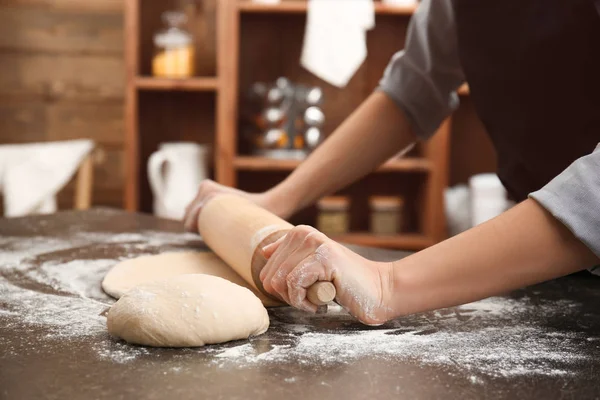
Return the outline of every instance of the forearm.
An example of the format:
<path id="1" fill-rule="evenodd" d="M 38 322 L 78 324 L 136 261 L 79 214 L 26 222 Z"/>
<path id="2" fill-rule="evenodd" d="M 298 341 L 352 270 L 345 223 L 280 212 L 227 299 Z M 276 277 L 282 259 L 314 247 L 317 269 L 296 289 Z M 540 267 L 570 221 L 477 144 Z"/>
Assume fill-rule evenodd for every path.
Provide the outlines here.
<path id="1" fill-rule="evenodd" d="M 396 153 L 416 140 L 408 121 L 399 107 L 384 92 L 375 92 L 320 146 L 282 183 L 269 192 L 273 197 L 288 204 L 292 212 L 310 205 L 323 196 L 337 191 L 372 171 Z"/>
<path id="2" fill-rule="evenodd" d="M 599 259 L 567 229 L 533 200 L 527 200 L 501 216 L 430 248 L 394 263 L 390 273 L 388 305 L 391 313 L 390 318 L 402 315 L 463 304 L 572 273 L 593 266 Z"/>

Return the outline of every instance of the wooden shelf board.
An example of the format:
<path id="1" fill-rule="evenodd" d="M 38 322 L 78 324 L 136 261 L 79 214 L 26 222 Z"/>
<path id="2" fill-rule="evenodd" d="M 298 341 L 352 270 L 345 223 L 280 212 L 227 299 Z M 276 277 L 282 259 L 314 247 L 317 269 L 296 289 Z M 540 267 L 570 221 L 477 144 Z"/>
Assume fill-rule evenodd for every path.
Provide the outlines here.
<path id="1" fill-rule="evenodd" d="M 262 171 L 290 171 L 296 168 L 303 161 L 290 159 L 289 160 L 268 158 L 255 156 L 239 156 L 234 159 L 234 167 L 239 170 Z M 403 172 L 429 172 L 432 168 L 430 160 L 422 158 L 403 158 L 405 159 L 390 160 L 377 170 L 377 172 L 390 172 L 394 171 Z"/>
<path id="2" fill-rule="evenodd" d="M 334 240 L 345 243 L 364 246 L 408 250 L 421 250 L 434 244 L 432 240 L 422 234 L 412 233 L 401 234 L 390 236 L 375 235 L 367 232 L 350 233 L 333 237 Z"/>
<path id="3" fill-rule="evenodd" d="M 289 1 L 283 1 L 277 4 L 263 4 L 246 0 L 238 3 L 238 8 L 241 13 L 284 13 L 288 14 L 301 13 L 305 13 L 307 10 L 307 2 L 299 0 Z M 379 3 L 375 3 L 375 13 L 381 15 L 403 15 L 408 16 L 413 14 L 417 7 L 417 5 L 402 6 L 396 5 L 390 5 Z"/>
<path id="4" fill-rule="evenodd" d="M 216 91 L 218 88 L 218 79 L 215 77 L 203 77 L 180 79 L 173 79 L 161 78 L 147 77 L 137 77 L 134 82 L 136 87 L 141 90 L 188 91 Z"/>

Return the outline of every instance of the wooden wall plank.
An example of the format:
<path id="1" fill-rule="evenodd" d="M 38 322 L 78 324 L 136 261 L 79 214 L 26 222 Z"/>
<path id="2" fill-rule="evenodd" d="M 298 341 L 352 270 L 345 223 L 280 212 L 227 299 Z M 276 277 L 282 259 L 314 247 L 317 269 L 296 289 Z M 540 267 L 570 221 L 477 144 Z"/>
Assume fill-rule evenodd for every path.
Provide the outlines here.
<path id="1" fill-rule="evenodd" d="M 103 156 L 101 160 L 95 160 L 94 165 L 94 183 L 92 195 L 92 205 L 95 206 L 101 205 L 122 208 L 122 204 L 124 185 L 124 150 L 106 150 L 102 152 Z M 68 209 L 73 207 L 73 202 L 75 187 L 75 177 L 73 177 L 69 183 L 60 191 L 58 196 L 60 209 Z"/>
<path id="2" fill-rule="evenodd" d="M 106 148 L 102 153 L 102 158 L 95 161 L 94 176 L 95 188 L 101 188 L 118 189 L 123 187 L 124 179 L 124 167 L 125 155 L 124 150 L 120 149 L 111 150 Z"/>
<path id="3" fill-rule="evenodd" d="M 101 103 L 79 104 L 70 102 L 68 103 L 56 103 L 50 104 L 46 107 L 47 127 L 47 140 L 68 140 L 82 138 L 88 138 L 93 140 L 97 143 L 112 148 L 122 148 L 124 145 L 124 130 L 123 109 L 122 104 Z"/>
<path id="4" fill-rule="evenodd" d="M 47 99 L 91 100 L 122 100 L 124 93 L 124 66 L 123 59 L 118 57 L 67 55 L 10 53 L 0 55 L 0 97 L 43 97 Z"/>
<path id="5" fill-rule="evenodd" d="M 4 102 L 0 103 L 0 144 L 8 144 L 37 142 L 45 140 L 45 104 L 39 100 L 34 102 Z"/>
<path id="6" fill-rule="evenodd" d="M 92 207 L 96 207 L 100 206 L 105 207 L 122 208 L 123 188 L 101 188 L 94 186 L 92 198 Z M 74 183 L 72 183 L 59 192 L 57 197 L 59 210 L 65 210 L 72 209 L 74 204 Z"/>
<path id="7" fill-rule="evenodd" d="M 122 12 L 124 0 L 0 0 L 0 5 L 5 6 L 34 7 L 40 7 L 55 10 L 76 10 L 92 12 L 105 12 L 109 13 Z"/>
<path id="8" fill-rule="evenodd" d="M 7 50 L 74 53 L 107 53 L 122 57 L 123 47 L 123 30 L 122 15 L 118 13 L 103 14 L 57 10 L 51 12 L 38 8 L 0 7 L 0 50 Z"/>
<path id="9" fill-rule="evenodd" d="M 0 143 L 23 143 L 28 142 L 70 140 L 82 138 L 90 138 L 99 144 L 110 148 L 119 149 L 123 147 L 123 112 L 121 104 L 97 103 L 88 103 L 80 104 L 69 102 L 48 103 L 40 101 L 23 101 L 19 102 L 0 102 Z"/>
<path id="10" fill-rule="evenodd" d="M 101 150 L 94 165 L 93 205 L 122 206 L 124 186 L 124 155 L 123 102 L 124 96 L 123 23 L 123 0 L 0 0 L 0 102 L 0 143 L 22 143 L 89 138 L 95 141 Z M 74 180 L 60 192 L 59 201 L 61 209 L 73 207 Z"/>

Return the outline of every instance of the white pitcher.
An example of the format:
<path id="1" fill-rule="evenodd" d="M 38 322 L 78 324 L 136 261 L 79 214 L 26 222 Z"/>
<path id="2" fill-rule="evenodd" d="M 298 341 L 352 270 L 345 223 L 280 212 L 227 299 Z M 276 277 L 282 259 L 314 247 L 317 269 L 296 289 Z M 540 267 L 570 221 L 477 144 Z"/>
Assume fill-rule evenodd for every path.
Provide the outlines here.
<path id="1" fill-rule="evenodd" d="M 148 162 L 148 175 L 150 184 L 154 197 L 154 214 L 160 217 L 179 220 L 183 218 L 187 206 L 194 198 L 201 181 L 208 178 L 208 159 L 210 147 L 188 142 L 161 143 L 158 150 L 151 155 Z"/>

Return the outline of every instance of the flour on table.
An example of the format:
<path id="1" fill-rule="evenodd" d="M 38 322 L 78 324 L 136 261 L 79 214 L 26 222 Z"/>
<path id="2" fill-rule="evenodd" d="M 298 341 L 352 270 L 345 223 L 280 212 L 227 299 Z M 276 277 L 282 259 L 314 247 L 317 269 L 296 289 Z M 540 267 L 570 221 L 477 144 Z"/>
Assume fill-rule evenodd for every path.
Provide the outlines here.
<path id="1" fill-rule="evenodd" d="M 283 363 L 291 359 L 307 365 L 322 365 L 349 364 L 368 357 L 374 357 L 401 362 L 414 362 L 427 365 L 450 366 L 475 374 L 498 377 L 505 377 L 527 375 L 563 376 L 568 374 L 568 366 L 588 358 L 578 348 L 578 343 L 586 338 L 576 333 L 556 331 L 525 322 L 529 313 L 563 313 L 578 306 L 577 303 L 563 300 L 534 305 L 527 299 L 518 300 L 496 297 L 450 309 L 436 311 L 429 313 L 413 325 L 404 321 L 396 321 L 394 328 L 368 329 L 342 333 L 333 330 L 324 332 L 314 331 L 310 326 L 310 315 L 297 313 L 301 323 L 287 326 L 289 345 L 272 346 L 268 351 L 253 351 L 249 344 L 229 348 L 216 355 L 214 362 L 220 365 L 257 365 Z M 485 329 L 458 331 L 424 327 L 422 319 L 445 321 L 454 327 L 464 323 L 457 316 L 488 320 L 496 323 Z M 330 307 L 330 316 L 343 315 L 344 311 L 337 307 Z M 469 379 L 472 383 L 482 384 L 481 378 L 472 374 Z"/>
<path id="2" fill-rule="evenodd" d="M 482 384 L 484 377 L 539 376 L 567 376 L 570 366 L 590 359 L 579 344 L 600 341 L 600 336 L 581 332 L 563 331 L 538 322 L 545 317 L 576 315 L 580 305 L 572 301 L 496 297 L 458 307 L 407 317 L 378 328 L 366 328 L 357 324 L 338 306 L 330 307 L 327 316 L 316 316 L 297 311 L 271 310 L 271 321 L 275 331 L 248 341 L 191 350 L 187 349 L 177 350 L 181 357 L 208 357 L 216 367 L 252 368 L 296 363 L 324 366 L 357 362 L 365 358 L 388 360 L 419 365 L 447 366 L 463 372 L 471 384 Z M 100 290 L 102 276 L 118 261 L 140 255 L 190 249 L 190 241 L 198 242 L 196 235 L 143 231 L 138 233 L 117 234 L 107 233 L 77 233 L 68 239 L 49 237 L 0 237 L 0 327 L 12 326 L 22 330 L 40 332 L 40 339 L 34 343 L 12 341 L 0 334 L 0 346 L 4 357 L 16 357 L 24 352 L 50 351 L 56 343 L 81 343 L 86 338 L 94 338 L 92 347 L 88 349 L 101 360 L 116 363 L 131 363 L 143 357 L 154 357 L 156 350 L 133 346 L 111 339 L 106 331 L 106 318 L 101 315 L 113 301 Z M 90 248 L 111 249 L 112 257 L 91 258 Z M 332 322 L 339 321 L 346 329 L 327 328 Z M 477 327 L 468 323 L 477 320 Z"/>
<path id="3" fill-rule="evenodd" d="M 189 242 L 198 240 L 197 235 L 144 231 L 130 234 L 96 233 L 80 233 L 68 239 L 40 236 L 34 237 L 0 236 L 0 326 L 24 325 L 23 329 L 42 329 L 46 339 L 75 341 L 88 337 L 99 337 L 92 350 L 102 359 L 108 359 L 116 363 L 128 362 L 147 353 L 147 349 L 127 345 L 110 339 L 106 331 L 106 318 L 100 315 L 115 301 L 103 293 L 100 283 L 106 272 L 126 255 L 154 254 L 164 250 L 175 250 L 180 247 L 189 247 Z M 84 259 L 89 248 L 119 246 L 124 256 L 112 259 Z M 16 343 L 2 349 L 7 355 L 25 351 L 35 351 L 39 343 L 20 343 L 17 350 Z M 64 254 L 64 260 L 54 256 L 46 261 L 46 254 Z"/>

